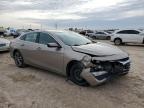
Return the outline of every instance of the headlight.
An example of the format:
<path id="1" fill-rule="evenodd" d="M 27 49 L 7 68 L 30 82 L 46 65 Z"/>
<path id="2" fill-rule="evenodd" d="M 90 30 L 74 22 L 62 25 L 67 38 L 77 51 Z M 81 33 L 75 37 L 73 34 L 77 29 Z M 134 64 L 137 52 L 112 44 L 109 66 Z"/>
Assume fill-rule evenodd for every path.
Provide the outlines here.
<path id="1" fill-rule="evenodd" d="M 83 57 L 83 62 L 91 62 L 91 56 L 87 55 Z"/>

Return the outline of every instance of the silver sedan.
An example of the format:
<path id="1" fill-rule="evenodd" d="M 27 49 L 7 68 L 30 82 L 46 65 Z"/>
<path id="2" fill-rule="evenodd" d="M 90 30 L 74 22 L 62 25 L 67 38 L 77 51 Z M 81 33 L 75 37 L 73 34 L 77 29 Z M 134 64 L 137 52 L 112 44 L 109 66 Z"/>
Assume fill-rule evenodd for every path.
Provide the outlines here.
<path id="1" fill-rule="evenodd" d="M 10 41 L 6 39 L 2 38 L 0 38 L 0 51 L 8 51 L 9 49 L 9 47 Z"/>
<path id="2" fill-rule="evenodd" d="M 15 64 L 19 67 L 24 67 L 27 65 L 26 64 L 38 67 L 67 76 L 68 79 L 77 84 L 81 86 L 91 85 L 95 85 L 103 83 L 109 79 L 110 78 L 116 75 L 125 75 L 129 72 L 130 66 L 130 62 L 128 54 L 124 52 L 116 47 L 105 43 L 95 42 L 93 42 L 83 36 L 73 32 L 68 31 L 64 31 L 52 30 L 50 31 L 40 31 L 30 32 L 22 35 L 11 42 L 10 47 L 11 55 L 14 59 L 15 60 Z"/>

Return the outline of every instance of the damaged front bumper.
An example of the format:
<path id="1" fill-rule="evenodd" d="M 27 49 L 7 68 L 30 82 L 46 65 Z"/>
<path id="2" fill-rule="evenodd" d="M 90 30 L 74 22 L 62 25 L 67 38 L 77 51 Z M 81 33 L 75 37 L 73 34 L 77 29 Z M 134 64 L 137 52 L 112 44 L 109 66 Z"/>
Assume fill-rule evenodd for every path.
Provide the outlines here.
<path id="1" fill-rule="evenodd" d="M 91 62 L 91 65 L 89 64 L 86 65 L 88 66 L 84 66 L 87 68 L 83 69 L 83 70 L 81 74 L 82 79 L 83 78 L 92 86 L 98 85 L 105 82 L 113 76 L 118 75 L 119 75 L 123 74 L 128 73 L 128 72 L 130 68 L 130 61 L 129 57 L 126 58 L 118 60 L 106 61 L 99 61 L 99 63 L 94 62 L 96 61 L 95 59 L 92 64 Z"/>

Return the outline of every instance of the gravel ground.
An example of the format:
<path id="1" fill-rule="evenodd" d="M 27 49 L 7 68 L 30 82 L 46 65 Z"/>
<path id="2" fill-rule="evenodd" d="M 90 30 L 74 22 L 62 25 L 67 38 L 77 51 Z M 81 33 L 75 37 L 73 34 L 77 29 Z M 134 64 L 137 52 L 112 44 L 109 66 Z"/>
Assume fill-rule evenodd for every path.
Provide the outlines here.
<path id="1" fill-rule="evenodd" d="M 127 51 L 130 55 L 132 62 L 132 67 L 129 75 L 112 80 L 101 86 L 95 87 L 81 87 L 74 84 L 65 80 L 66 78 L 62 76 L 54 74 L 53 73 L 32 67 L 20 68 L 16 67 L 8 52 L 0 53 L 0 108 L 90 108 L 116 108 L 114 107 L 121 108 L 144 108 L 144 45 L 128 45 L 126 46 L 120 46 L 120 48 Z"/>

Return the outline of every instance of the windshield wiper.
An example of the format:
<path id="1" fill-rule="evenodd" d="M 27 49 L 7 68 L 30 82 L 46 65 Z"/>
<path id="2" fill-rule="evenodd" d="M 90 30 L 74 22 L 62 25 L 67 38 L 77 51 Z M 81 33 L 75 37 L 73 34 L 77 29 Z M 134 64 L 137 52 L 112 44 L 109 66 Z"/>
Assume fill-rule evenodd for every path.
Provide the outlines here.
<path id="1" fill-rule="evenodd" d="M 74 46 L 81 46 L 77 44 L 73 44 L 75 45 L 71 45 Z"/>
<path id="2" fill-rule="evenodd" d="M 88 42 L 83 45 L 91 44 L 91 42 Z"/>
<path id="3" fill-rule="evenodd" d="M 84 45 L 91 44 L 91 42 L 88 42 L 84 44 L 75 44 L 71 46 L 79 46 Z"/>

